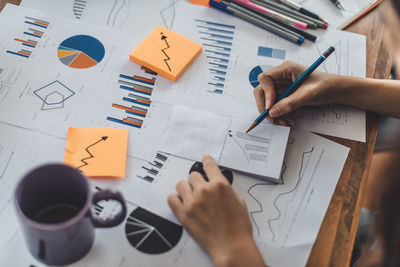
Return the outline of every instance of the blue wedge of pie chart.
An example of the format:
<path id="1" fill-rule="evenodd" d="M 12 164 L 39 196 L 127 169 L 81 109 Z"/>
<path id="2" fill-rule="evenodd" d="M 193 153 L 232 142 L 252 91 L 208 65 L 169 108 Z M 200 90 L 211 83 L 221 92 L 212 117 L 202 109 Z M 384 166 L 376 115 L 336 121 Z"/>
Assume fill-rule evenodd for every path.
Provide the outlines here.
<path id="1" fill-rule="evenodd" d="M 258 86 L 259 84 L 258 78 L 259 74 L 260 74 L 274 67 L 275 66 L 267 65 L 257 65 L 250 71 L 249 76 L 249 81 L 250 83 L 254 88 Z"/>

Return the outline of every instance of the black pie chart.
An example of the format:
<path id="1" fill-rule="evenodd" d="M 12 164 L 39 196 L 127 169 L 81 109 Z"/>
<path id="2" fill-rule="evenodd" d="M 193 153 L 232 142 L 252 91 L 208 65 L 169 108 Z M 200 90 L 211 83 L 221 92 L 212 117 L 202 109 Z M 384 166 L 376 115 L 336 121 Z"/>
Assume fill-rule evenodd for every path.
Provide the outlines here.
<path id="1" fill-rule="evenodd" d="M 159 254 L 164 253 L 172 249 L 179 241 L 183 232 L 183 227 L 177 224 L 167 220 L 151 212 L 139 207 L 132 211 L 126 220 L 125 229 L 126 236 L 130 244 L 138 250 L 147 254 Z"/>

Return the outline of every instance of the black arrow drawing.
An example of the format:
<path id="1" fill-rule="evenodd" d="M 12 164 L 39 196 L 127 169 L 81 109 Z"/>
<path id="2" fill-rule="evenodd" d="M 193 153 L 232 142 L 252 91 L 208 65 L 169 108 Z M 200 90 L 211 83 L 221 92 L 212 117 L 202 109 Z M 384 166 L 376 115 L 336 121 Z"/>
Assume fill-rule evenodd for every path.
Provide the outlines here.
<path id="1" fill-rule="evenodd" d="M 164 61 L 167 66 L 170 72 L 171 70 L 171 69 L 167 61 L 171 60 L 170 59 L 170 58 L 166 52 L 164 51 L 170 48 L 169 43 L 168 45 L 167 37 L 161 33 L 162 37 L 161 35 L 161 40 L 163 40 L 165 42 L 166 46 L 165 48 L 161 50 L 167 58 L 165 59 L 164 60 Z"/>
<path id="2" fill-rule="evenodd" d="M 88 150 L 93 146 L 94 146 L 102 141 L 106 141 L 108 138 L 108 136 L 105 136 L 101 137 L 101 139 L 90 145 L 85 149 L 86 151 L 90 156 L 85 158 L 81 159 L 81 163 L 82 161 L 83 163 L 84 164 L 76 168 L 79 169 L 83 167 L 88 165 L 89 164 L 85 161 L 92 158 L 94 158 L 94 155 Z"/>

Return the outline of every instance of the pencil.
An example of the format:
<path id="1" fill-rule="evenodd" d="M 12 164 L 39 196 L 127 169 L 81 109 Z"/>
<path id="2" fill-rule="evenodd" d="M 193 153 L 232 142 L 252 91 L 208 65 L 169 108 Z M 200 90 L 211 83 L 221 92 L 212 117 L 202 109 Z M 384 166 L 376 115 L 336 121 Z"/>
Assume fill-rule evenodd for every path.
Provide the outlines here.
<path id="1" fill-rule="evenodd" d="M 293 84 L 281 94 L 276 102 L 278 102 L 284 98 L 288 97 L 291 94 L 300 87 L 305 80 L 311 75 L 313 71 L 318 68 L 318 66 L 324 62 L 326 58 L 328 58 L 335 50 L 334 46 L 330 46 L 323 54 L 323 55 L 318 58 L 303 74 L 299 76 Z M 263 113 L 261 113 L 259 117 L 253 122 L 246 132 L 247 133 L 251 131 L 253 129 L 265 119 L 269 114 L 269 109 L 265 109 Z"/>

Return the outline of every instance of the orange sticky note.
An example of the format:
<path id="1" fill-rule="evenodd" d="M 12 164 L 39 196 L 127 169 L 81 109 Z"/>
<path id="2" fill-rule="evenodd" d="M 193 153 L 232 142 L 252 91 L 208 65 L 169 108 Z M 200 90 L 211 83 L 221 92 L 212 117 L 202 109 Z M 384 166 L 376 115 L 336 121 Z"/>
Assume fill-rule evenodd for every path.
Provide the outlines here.
<path id="1" fill-rule="evenodd" d="M 209 0 L 190 0 L 191 3 L 194 4 L 198 5 L 209 6 Z"/>
<path id="2" fill-rule="evenodd" d="M 130 55 L 130 60 L 148 68 L 173 81 L 176 81 L 201 52 L 203 46 L 181 35 L 159 25 L 155 30 L 154 29 L 148 37 L 137 47 L 134 50 Z"/>
<path id="3" fill-rule="evenodd" d="M 82 171 L 85 176 L 92 177 L 124 177 L 125 175 L 128 138 L 128 130 L 107 128 L 74 128 L 70 127 L 68 133 L 65 154 L 64 163 Z"/>

